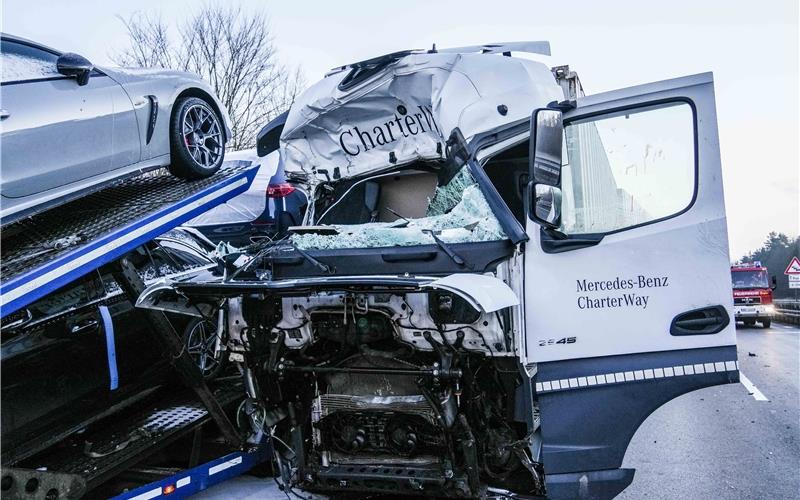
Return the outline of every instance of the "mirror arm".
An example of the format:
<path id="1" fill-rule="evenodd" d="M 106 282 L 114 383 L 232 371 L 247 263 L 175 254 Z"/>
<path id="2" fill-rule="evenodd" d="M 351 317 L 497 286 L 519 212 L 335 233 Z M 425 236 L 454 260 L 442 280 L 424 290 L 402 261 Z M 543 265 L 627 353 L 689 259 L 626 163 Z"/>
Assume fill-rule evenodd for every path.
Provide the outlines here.
<path id="1" fill-rule="evenodd" d="M 577 106 L 576 100 L 566 100 L 559 102 L 555 101 L 550 102 L 546 107 L 550 109 L 555 109 L 560 111 L 565 112 L 575 109 Z"/>
<path id="2" fill-rule="evenodd" d="M 90 76 L 92 70 L 86 70 L 81 73 L 77 75 L 76 79 L 79 86 L 83 86 L 88 84 Z"/>
<path id="3" fill-rule="evenodd" d="M 564 240 L 569 239 L 569 236 L 564 233 L 553 228 L 549 228 L 542 226 L 542 230 L 553 240 Z"/>

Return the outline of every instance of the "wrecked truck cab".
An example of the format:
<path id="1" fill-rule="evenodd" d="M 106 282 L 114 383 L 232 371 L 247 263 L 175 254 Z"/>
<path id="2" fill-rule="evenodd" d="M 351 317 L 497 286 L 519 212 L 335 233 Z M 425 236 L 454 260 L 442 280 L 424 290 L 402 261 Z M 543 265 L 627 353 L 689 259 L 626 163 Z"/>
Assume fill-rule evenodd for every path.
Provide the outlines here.
<path id="1" fill-rule="evenodd" d="M 305 223 L 285 239 L 228 260 L 221 271 L 145 292 L 138 305 L 167 310 L 219 310 L 225 327 L 220 349 L 241 368 L 248 396 L 238 419 L 252 442 L 271 438 L 282 484 L 330 493 L 399 493 L 416 496 L 475 497 L 521 495 L 561 498 L 612 498 L 632 481 L 634 471 L 620 468 L 627 445 L 641 422 L 660 405 L 688 391 L 738 380 L 735 335 L 730 319 L 727 240 L 711 75 L 698 75 L 585 97 L 569 72 L 501 54 L 531 46 L 501 44 L 449 51 L 397 53 L 340 68 L 302 95 L 290 111 L 279 144 L 288 168 L 305 172 L 312 195 Z"/>

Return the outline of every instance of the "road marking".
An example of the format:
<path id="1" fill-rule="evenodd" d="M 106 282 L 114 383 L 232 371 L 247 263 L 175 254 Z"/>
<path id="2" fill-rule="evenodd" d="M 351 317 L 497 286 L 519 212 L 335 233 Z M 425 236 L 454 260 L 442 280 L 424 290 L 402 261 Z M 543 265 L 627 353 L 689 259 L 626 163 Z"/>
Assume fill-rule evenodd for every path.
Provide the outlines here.
<path id="1" fill-rule="evenodd" d="M 753 397 L 757 401 L 770 401 L 749 379 L 745 376 L 743 372 L 739 371 L 740 382 Z"/>

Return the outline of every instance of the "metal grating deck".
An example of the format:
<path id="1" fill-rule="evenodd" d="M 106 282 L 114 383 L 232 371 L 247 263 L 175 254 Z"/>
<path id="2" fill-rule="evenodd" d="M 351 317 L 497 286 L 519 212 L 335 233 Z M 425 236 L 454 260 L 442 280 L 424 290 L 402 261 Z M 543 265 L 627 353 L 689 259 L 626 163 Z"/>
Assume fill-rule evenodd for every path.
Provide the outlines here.
<path id="1" fill-rule="evenodd" d="M 24 460 L 15 466 L 27 469 L 38 469 L 44 467 L 49 471 L 80 475 L 86 482 L 88 489 L 92 489 L 123 469 L 128 467 L 160 449 L 200 424 L 210 420 L 209 414 L 200 402 L 189 393 L 184 392 L 176 397 L 166 398 L 162 392 L 161 401 L 151 399 L 147 404 L 140 405 L 143 409 L 97 423 L 85 433 L 75 435 L 58 445 L 35 456 Z M 242 385 L 226 384 L 217 387 L 213 392 L 223 406 L 229 405 L 245 395 Z"/>
<path id="2" fill-rule="evenodd" d="M 247 190 L 258 168 L 247 161 L 227 162 L 219 172 L 209 178 L 191 181 L 179 179 L 162 170 L 127 179 L 95 193 L 42 213 L 5 226 L 0 234 L 0 285 L 2 316 L 12 313 L 40 297 L 101 265 L 111 261 L 154 237 Z"/>

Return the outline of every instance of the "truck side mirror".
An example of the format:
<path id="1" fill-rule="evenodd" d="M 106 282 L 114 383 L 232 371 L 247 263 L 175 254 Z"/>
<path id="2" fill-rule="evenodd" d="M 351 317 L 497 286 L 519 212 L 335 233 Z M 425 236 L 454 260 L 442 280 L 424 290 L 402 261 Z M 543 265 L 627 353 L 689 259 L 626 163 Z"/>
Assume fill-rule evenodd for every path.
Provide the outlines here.
<path id="1" fill-rule="evenodd" d="M 771 290 L 775 290 L 777 287 L 777 279 L 775 275 L 774 275 L 772 276 L 771 277 Z"/>
<path id="2" fill-rule="evenodd" d="M 561 191 L 559 187 L 561 177 L 563 129 L 562 114 L 559 110 L 545 109 L 538 109 L 533 112 L 531 120 L 531 133 L 528 194 L 529 192 L 529 216 L 534 222 L 547 228 L 556 228 L 560 226 L 561 218 Z"/>

